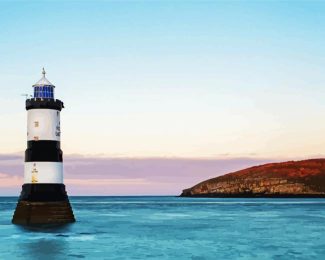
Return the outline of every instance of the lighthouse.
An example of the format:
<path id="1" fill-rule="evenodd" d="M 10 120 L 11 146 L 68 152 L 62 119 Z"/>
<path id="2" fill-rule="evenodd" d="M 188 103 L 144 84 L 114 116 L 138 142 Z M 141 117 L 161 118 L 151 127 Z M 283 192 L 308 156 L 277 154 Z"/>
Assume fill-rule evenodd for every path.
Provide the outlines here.
<path id="1" fill-rule="evenodd" d="M 62 101 L 54 98 L 54 92 L 55 86 L 45 77 L 46 73 L 43 67 L 42 77 L 38 82 L 33 85 L 34 93 L 32 98 L 26 99 L 27 121 L 27 148 L 25 152 L 24 175 L 24 182 L 22 189 L 12 221 L 15 224 L 29 225 L 36 224 L 61 224 L 74 222 L 75 220 L 71 206 L 68 198 L 63 180 L 63 155 L 60 142 L 61 136 L 60 113 L 64 106 Z"/>

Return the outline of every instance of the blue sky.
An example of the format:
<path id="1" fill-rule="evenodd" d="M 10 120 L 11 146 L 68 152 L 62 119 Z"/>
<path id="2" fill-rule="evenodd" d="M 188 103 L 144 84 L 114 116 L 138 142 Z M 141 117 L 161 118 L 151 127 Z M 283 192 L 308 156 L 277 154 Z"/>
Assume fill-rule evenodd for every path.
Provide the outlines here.
<path id="1" fill-rule="evenodd" d="M 23 93 L 32 93 L 32 86 L 41 76 L 41 67 L 45 67 L 48 79 L 56 85 L 56 97 L 64 101 L 66 107 L 62 113 L 62 147 L 66 155 L 76 154 L 80 156 L 136 158 L 200 158 L 217 159 L 230 158 L 283 159 L 320 157 L 325 155 L 325 72 L 325 2 L 318 1 L 122 1 L 0 1 L 0 84 L 1 88 L 0 105 L 0 154 L 22 154 L 26 146 L 26 114 Z"/>
<path id="2" fill-rule="evenodd" d="M 31 85 L 39 79 L 41 66 L 45 66 L 49 79 L 57 86 L 55 95 L 66 103 L 66 109 L 62 117 L 64 145 L 68 153 L 101 154 L 112 156 L 153 156 L 210 157 L 221 156 L 225 154 L 235 156 L 297 156 L 322 154 L 324 142 L 320 141 L 325 125 L 320 118 L 324 117 L 324 29 L 325 2 L 299 1 L 280 2 L 218 1 L 121 1 L 70 1 L 20 2 L 6 1 L 0 3 L 0 81 L 3 91 L 1 97 L 2 104 L 1 115 L 4 121 L 12 123 L 4 126 L 2 153 L 24 150 L 24 128 L 22 124 L 25 114 L 22 93 L 31 93 Z M 15 133 L 16 141 L 9 140 L 6 136 Z"/>

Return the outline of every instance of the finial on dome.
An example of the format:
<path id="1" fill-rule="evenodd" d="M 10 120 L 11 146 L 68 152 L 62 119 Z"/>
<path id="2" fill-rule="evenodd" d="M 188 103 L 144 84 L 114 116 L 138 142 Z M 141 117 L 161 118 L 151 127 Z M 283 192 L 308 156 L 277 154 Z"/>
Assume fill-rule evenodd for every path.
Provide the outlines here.
<path id="1" fill-rule="evenodd" d="M 42 73 L 43 75 L 41 79 L 36 83 L 32 86 L 34 87 L 39 86 L 50 86 L 54 87 L 54 85 L 50 82 L 49 81 L 45 76 L 46 72 L 44 68 L 44 66 L 42 69 Z"/>

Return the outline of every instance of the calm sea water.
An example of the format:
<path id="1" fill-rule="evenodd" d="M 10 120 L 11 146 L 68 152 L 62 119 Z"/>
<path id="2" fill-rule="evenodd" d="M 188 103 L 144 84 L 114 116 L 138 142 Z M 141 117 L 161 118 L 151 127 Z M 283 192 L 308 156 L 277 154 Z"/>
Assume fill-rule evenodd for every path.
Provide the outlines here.
<path id="1" fill-rule="evenodd" d="M 0 198 L 0 259 L 76 259 L 80 258 L 91 259 L 325 259 L 325 199 L 215 199 L 164 197 L 71 197 L 71 202 L 78 222 L 61 228 L 28 230 L 11 224 L 11 218 L 16 205 L 17 198 Z"/>

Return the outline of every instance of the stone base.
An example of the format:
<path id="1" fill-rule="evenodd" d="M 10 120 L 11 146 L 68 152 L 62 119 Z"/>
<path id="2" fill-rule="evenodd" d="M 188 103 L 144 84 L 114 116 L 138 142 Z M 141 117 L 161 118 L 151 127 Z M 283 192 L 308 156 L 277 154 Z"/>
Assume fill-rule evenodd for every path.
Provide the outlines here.
<path id="1" fill-rule="evenodd" d="M 19 200 L 15 211 L 13 216 L 12 223 L 22 225 L 34 225 L 55 224 L 55 225 L 75 222 L 74 215 L 70 204 L 68 199 L 63 201 L 55 201 L 45 202 L 29 201 Z"/>

